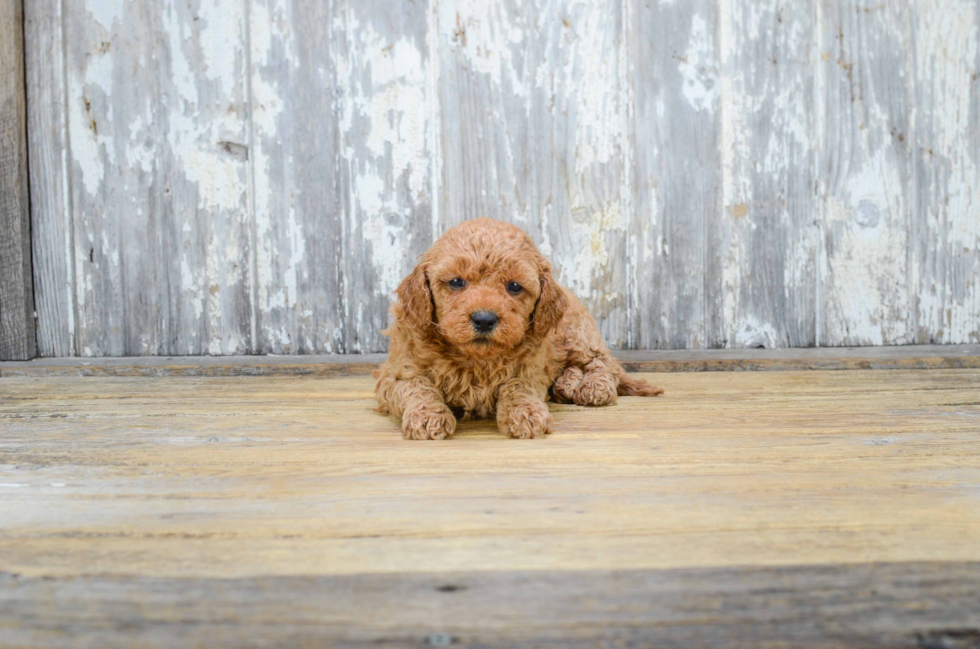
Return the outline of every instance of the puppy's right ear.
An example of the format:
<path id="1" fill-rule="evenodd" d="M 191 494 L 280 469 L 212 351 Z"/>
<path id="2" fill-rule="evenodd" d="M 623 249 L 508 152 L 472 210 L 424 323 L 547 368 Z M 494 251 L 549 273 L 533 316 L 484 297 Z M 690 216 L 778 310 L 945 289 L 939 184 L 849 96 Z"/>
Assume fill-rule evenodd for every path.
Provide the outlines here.
<path id="1" fill-rule="evenodd" d="M 424 262 L 420 262 L 409 276 L 402 281 L 396 292 L 403 317 L 411 323 L 415 328 L 422 329 L 433 325 L 436 318 L 436 311 L 425 269 Z"/>

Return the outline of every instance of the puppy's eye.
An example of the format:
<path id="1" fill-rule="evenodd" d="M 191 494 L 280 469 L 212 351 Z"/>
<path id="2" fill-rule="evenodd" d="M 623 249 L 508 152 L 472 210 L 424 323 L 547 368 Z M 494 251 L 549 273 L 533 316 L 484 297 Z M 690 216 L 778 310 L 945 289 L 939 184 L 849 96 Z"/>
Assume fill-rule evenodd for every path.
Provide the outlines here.
<path id="1" fill-rule="evenodd" d="M 455 278 L 447 282 L 452 289 L 457 290 L 464 288 L 466 286 L 466 282 L 461 278 Z"/>
<path id="2" fill-rule="evenodd" d="M 518 295 L 524 290 L 522 286 L 516 282 L 512 282 L 507 284 L 506 289 L 510 294 L 514 295 Z"/>

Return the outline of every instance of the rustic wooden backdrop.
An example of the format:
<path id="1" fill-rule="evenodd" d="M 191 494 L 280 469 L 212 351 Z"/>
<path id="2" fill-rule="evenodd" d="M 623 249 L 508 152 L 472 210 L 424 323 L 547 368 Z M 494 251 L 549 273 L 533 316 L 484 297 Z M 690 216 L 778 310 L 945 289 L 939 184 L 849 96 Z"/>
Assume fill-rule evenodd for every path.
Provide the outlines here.
<path id="1" fill-rule="evenodd" d="M 564 283 L 589 302 L 614 347 L 668 348 L 980 342 L 980 3 L 976 0 L 88 0 L 27 0 L 25 24 L 33 254 L 38 349 L 45 356 L 361 352 L 382 351 L 391 292 L 435 236 L 459 221 L 484 214 L 525 226 L 554 261 Z"/>

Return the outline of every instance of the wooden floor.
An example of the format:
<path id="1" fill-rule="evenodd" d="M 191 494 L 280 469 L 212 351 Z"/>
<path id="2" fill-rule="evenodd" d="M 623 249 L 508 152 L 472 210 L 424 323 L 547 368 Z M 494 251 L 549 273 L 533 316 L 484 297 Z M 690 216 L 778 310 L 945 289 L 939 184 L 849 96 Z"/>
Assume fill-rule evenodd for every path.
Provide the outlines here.
<path id="1" fill-rule="evenodd" d="M 958 649 L 980 646 L 980 369 L 931 370 L 678 373 L 645 376 L 668 390 L 660 399 L 623 398 L 615 408 L 593 409 L 552 405 L 557 431 L 546 440 L 504 440 L 489 422 L 464 423 L 450 442 L 405 442 L 394 420 L 373 413 L 372 380 L 366 377 L 0 377 L 0 647 L 432 646 L 513 647 L 888 646 Z"/>

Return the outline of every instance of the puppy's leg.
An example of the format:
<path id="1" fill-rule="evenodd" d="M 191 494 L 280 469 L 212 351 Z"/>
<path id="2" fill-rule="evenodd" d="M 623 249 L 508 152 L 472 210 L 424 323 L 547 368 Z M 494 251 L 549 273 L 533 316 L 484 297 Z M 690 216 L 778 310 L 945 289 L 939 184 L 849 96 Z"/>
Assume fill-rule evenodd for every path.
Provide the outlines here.
<path id="1" fill-rule="evenodd" d="M 585 365 L 585 373 L 581 382 L 574 392 L 573 399 L 575 404 L 582 406 L 603 406 L 615 404 L 617 395 L 618 375 L 614 369 L 615 360 L 610 357 L 607 352 L 603 352 Z"/>
<path id="2" fill-rule="evenodd" d="M 603 343 L 600 331 L 593 317 L 582 303 L 573 297 L 570 300 L 570 308 L 565 312 L 560 330 L 560 345 L 565 367 L 564 372 L 555 383 L 553 391 L 557 399 L 565 399 L 581 406 L 603 406 L 615 403 L 619 376 L 621 368 Z"/>
<path id="3" fill-rule="evenodd" d="M 506 435 L 520 439 L 539 438 L 552 432 L 553 421 L 547 406 L 544 401 L 545 391 L 542 387 L 536 386 L 523 379 L 513 379 L 503 384 L 499 390 L 497 404 L 497 421 L 499 430 Z"/>
<path id="4" fill-rule="evenodd" d="M 429 380 L 419 377 L 408 380 L 385 377 L 378 380 L 377 391 L 380 412 L 400 417 L 403 436 L 407 439 L 448 439 L 455 431 L 456 419 L 444 401 L 442 395 Z"/>
<path id="5" fill-rule="evenodd" d="M 565 368 L 564 372 L 555 382 L 552 387 L 552 392 L 557 403 L 570 403 L 574 401 L 574 396 L 584 377 L 583 371 L 579 368 L 574 366 L 570 366 Z"/>

